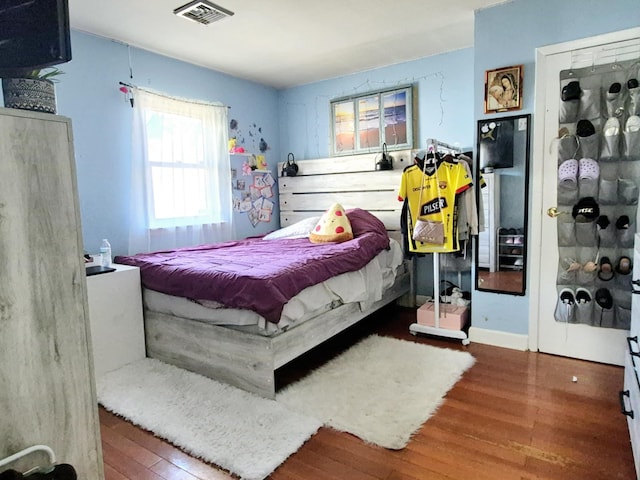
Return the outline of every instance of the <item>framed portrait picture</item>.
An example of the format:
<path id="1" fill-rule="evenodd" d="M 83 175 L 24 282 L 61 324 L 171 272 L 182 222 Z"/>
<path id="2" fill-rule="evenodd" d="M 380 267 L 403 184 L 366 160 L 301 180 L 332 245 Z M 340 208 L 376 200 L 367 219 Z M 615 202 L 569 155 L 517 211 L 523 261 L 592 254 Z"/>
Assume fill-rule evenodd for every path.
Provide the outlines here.
<path id="1" fill-rule="evenodd" d="M 503 112 L 513 110 L 517 110 L 522 108 L 523 81 L 523 65 L 519 65 L 485 71 L 485 90 L 484 99 L 485 113 Z"/>

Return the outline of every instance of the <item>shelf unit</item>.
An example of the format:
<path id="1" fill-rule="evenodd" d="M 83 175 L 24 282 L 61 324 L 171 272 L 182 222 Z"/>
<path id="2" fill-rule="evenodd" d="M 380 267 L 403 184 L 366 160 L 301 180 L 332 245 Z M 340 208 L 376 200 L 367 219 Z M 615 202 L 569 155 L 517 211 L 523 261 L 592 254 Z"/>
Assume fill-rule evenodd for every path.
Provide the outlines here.
<path id="1" fill-rule="evenodd" d="M 525 238 L 524 234 L 504 234 L 498 233 L 498 270 L 522 270 L 524 265 L 524 255 Z"/>

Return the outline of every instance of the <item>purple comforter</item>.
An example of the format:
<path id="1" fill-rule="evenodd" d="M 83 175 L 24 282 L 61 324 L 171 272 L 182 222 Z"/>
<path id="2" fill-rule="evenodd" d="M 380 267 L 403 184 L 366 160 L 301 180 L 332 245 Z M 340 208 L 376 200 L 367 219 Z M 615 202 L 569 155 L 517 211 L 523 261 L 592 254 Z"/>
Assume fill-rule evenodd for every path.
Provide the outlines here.
<path id="1" fill-rule="evenodd" d="M 337 275 L 362 268 L 380 252 L 389 247 L 389 238 L 382 222 L 370 213 L 360 209 L 353 209 L 346 212 L 354 232 L 354 239 L 343 243 L 312 244 L 308 239 L 265 240 L 257 238 L 130 256 L 119 256 L 114 259 L 118 263 L 140 267 L 143 287 L 171 295 L 197 300 L 212 300 L 233 308 L 249 309 L 263 316 L 267 321 L 278 322 L 285 303 L 305 288 Z"/>

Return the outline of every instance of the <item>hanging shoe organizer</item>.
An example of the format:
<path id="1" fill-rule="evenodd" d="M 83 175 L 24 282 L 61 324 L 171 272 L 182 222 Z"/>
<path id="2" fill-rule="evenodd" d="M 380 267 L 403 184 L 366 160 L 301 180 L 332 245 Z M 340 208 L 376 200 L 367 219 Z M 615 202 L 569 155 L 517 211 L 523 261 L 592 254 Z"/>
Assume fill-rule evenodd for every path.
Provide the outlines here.
<path id="1" fill-rule="evenodd" d="M 631 277 L 634 235 L 637 230 L 636 224 L 640 177 L 640 60 L 631 60 L 561 72 L 558 144 L 558 197 L 557 220 L 559 263 L 556 283 L 558 295 L 555 312 L 556 322 L 581 323 L 604 328 L 629 329 L 631 306 Z"/>
<path id="2" fill-rule="evenodd" d="M 65 464 L 56 464 L 55 455 L 52 449 L 45 445 L 36 445 L 20 451 L 10 456 L 0 460 L 0 480 L 17 480 L 22 479 L 45 480 L 77 480 L 77 475 L 75 470 L 71 465 Z M 34 467 L 23 473 L 17 471 L 12 469 L 6 469 L 4 468 L 36 452 L 42 452 L 46 453 L 48 457 L 48 461 L 47 465 L 39 465 Z"/>

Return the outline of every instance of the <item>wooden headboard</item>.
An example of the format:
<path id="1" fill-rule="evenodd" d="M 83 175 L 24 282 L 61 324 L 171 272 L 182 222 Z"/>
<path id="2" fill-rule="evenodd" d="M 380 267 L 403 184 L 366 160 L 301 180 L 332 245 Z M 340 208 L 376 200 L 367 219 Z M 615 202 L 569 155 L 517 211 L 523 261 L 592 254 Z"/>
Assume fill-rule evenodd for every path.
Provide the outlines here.
<path id="1" fill-rule="evenodd" d="M 384 223 L 391 237 L 399 240 L 402 203 L 398 201 L 397 196 L 403 170 L 414 162 L 410 150 L 390 152 L 394 170 L 376 170 L 376 163 L 380 158 L 380 153 L 335 157 L 297 161 L 298 172 L 295 177 L 279 177 L 279 202 L 281 228 L 311 216 L 320 215 L 334 203 L 339 202 L 345 209 L 362 208 L 372 213 Z M 281 173 L 284 162 L 279 162 L 277 171 Z"/>

